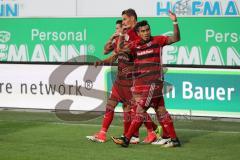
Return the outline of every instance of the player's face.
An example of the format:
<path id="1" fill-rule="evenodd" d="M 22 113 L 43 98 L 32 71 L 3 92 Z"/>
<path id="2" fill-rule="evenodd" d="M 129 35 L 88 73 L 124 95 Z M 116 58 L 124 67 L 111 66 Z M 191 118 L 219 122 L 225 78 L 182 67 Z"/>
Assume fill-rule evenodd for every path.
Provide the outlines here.
<path id="1" fill-rule="evenodd" d="M 116 24 L 116 28 L 114 29 L 116 29 L 116 33 L 120 33 L 122 29 L 122 25 L 118 24 Z"/>
<path id="2" fill-rule="evenodd" d="M 138 35 L 141 39 L 145 41 L 149 41 L 151 36 L 151 31 L 148 25 L 140 27 L 139 27 L 138 31 Z"/>
<path id="3" fill-rule="evenodd" d="M 133 17 L 129 17 L 128 15 L 124 14 L 122 16 L 122 25 L 127 28 L 131 28 L 134 27 L 133 24 Z"/>

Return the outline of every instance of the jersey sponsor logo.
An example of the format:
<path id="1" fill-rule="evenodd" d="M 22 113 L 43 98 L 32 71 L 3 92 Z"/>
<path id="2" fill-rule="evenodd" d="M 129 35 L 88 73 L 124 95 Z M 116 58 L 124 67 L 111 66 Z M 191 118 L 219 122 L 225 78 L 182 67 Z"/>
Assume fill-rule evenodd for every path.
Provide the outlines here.
<path id="1" fill-rule="evenodd" d="M 153 49 L 150 49 L 146 50 L 137 52 L 137 56 L 140 56 L 153 53 L 155 51 Z"/>
<path id="2" fill-rule="evenodd" d="M 148 48 L 149 47 L 153 44 L 152 43 L 151 40 L 150 42 L 146 44 Z"/>

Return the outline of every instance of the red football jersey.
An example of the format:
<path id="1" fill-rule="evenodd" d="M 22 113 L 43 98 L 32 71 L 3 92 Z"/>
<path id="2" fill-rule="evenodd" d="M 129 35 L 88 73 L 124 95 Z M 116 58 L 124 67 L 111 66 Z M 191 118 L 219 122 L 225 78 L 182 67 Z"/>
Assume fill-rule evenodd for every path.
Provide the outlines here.
<path id="1" fill-rule="evenodd" d="M 161 66 L 162 62 L 161 56 L 162 52 L 162 48 L 166 45 L 167 45 L 168 37 L 166 36 L 155 36 L 151 38 L 149 42 L 144 42 L 140 41 L 135 44 L 131 49 L 134 57 L 134 64 L 136 68 L 134 74 L 134 86 L 150 85 L 152 83 L 156 83 L 161 81 L 158 81 L 162 79 Z"/>
<path id="2" fill-rule="evenodd" d="M 132 77 L 129 73 L 124 71 L 127 68 L 133 66 L 134 62 L 133 61 L 133 56 L 131 54 L 121 53 L 116 53 L 119 55 L 117 56 L 118 62 L 118 70 L 116 78 L 116 82 L 120 85 L 128 87 L 131 87 L 133 83 L 132 81 Z M 114 46 L 114 51 L 117 52 L 117 46 L 119 42 L 119 38 L 118 37 L 115 39 Z M 131 33 L 130 36 L 132 40 L 136 38 L 134 33 L 130 32 Z M 128 43 L 128 42 L 124 40 L 124 43 Z"/>
<path id="3" fill-rule="evenodd" d="M 125 37 L 124 37 L 126 42 L 132 43 L 131 42 L 141 39 L 140 38 L 135 31 L 133 27 L 132 29 L 129 29 L 125 35 Z"/>

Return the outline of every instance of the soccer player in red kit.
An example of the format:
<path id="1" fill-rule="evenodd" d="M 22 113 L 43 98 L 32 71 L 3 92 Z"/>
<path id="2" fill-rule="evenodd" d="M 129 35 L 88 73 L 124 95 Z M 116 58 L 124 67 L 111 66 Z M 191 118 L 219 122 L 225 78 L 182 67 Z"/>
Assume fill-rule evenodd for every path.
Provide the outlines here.
<path id="1" fill-rule="evenodd" d="M 119 37 L 114 34 L 113 35 L 105 46 L 104 49 L 105 49 L 104 54 L 109 53 L 113 48 L 115 53 L 110 57 L 101 63 L 110 63 L 118 59 L 118 69 L 117 78 L 113 85 L 111 94 L 106 107 L 106 110 L 101 129 L 98 133 L 93 136 L 87 136 L 88 139 L 99 142 L 106 142 L 106 133 L 112 121 L 114 114 L 114 110 L 119 101 L 123 103 L 124 117 L 124 135 L 126 134 L 131 123 L 131 120 L 134 115 L 135 110 L 131 110 L 130 106 L 132 106 L 131 101 L 132 97 L 132 93 L 130 89 L 132 86 L 132 80 L 126 78 L 124 71 L 124 69 L 129 67 L 129 65 L 132 65 L 133 60 L 129 54 L 120 54 L 114 55 L 117 51 L 117 45 L 122 45 L 120 44 L 125 42 L 129 43 L 137 39 L 138 37 L 136 33 L 133 29 L 136 23 L 137 19 L 137 15 L 133 9 L 129 9 L 122 12 L 123 17 L 123 28 L 126 29 L 127 27 L 127 34 L 125 34 L 126 30 L 121 33 Z M 159 128 L 152 122 L 151 117 L 147 114 L 147 121 L 144 122 L 148 132 L 148 136 L 144 140 L 145 143 L 150 143 L 156 139 L 156 135 L 154 131 L 159 131 Z M 138 135 L 138 131 L 136 131 L 131 139 L 131 143 L 138 143 L 139 141 Z M 117 31 L 117 25 L 116 27 L 116 33 Z M 117 23 L 118 26 L 118 20 Z"/>
<path id="2" fill-rule="evenodd" d="M 105 115 L 104 116 L 101 130 L 96 134 L 92 136 L 87 136 L 87 138 L 93 141 L 100 142 L 105 142 L 106 140 L 106 133 L 113 119 L 114 115 L 114 110 L 118 103 L 121 102 L 123 103 L 124 117 L 124 135 L 126 134 L 131 123 L 132 112 L 130 107 L 132 106 L 131 103 L 130 105 L 132 97 L 132 93 L 130 89 L 132 86 L 132 80 L 125 78 L 125 73 L 122 72 L 123 69 L 129 67 L 127 66 L 132 65 L 134 64 L 129 62 L 133 62 L 133 59 L 127 54 L 119 54 L 116 56 L 118 40 L 118 38 L 117 34 L 119 34 L 119 25 L 121 21 L 117 21 L 116 24 L 116 31 L 107 43 L 104 48 L 104 53 L 106 54 L 114 50 L 114 52 L 112 56 L 111 56 L 107 59 L 101 62 L 102 63 L 111 63 L 118 59 L 118 67 L 117 78 L 114 83 L 112 88 L 112 92 L 109 98 L 107 103 Z M 132 137 L 130 143 L 134 144 L 139 142 L 138 133 L 138 131 L 136 131 L 135 135 Z M 150 134 L 151 137 L 148 136 L 147 139 L 151 141 L 146 141 L 149 143 L 155 140 L 157 138 L 152 136 L 152 134 Z M 153 130 L 152 128 L 152 124 L 147 125 L 149 126 L 148 131 Z M 150 119 L 151 119 L 149 115 L 148 117 Z M 155 137 L 155 133 L 153 133 L 154 135 Z"/>
<path id="3" fill-rule="evenodd" d="M 120 33 L 123 33 L 122 28 L 122 20 L 117 20 L 116 23 L 116 28 L 115 32 L 110 38 L 104 47 L 104 54 L 107 54 L 112 52 L 113 50 L 113 54 L 108 58 L 95 64 L 96 66 L 102 64 L 107 64 L 112 63 L 118 59 L 118 67 L 117 78 L 114 83 L 112 87 L 112 93 L 111 93 L 107 102 L 106 109 L 102 123 L 102 126 L 99 132 L 92 136 L 86 136 L 87 139 L 97 142 L 106 142 L 106 134 L 114 116 L 114 110 L 117 105 L 119 102 L 123 103 L 124 119 L 124 130 L 123 134 L 124 136 L 127 132 L 131 122 L 130 120 L 131 118 L 131 111 L 130 109 L 131 105 L 129 100 L 133 99 L 132 98 L 132 94 L 130 90 L 132 86 L 132 80 L 127 79 L 129 80 L 123 79 L 121 78 L 122 72 L 122 68 L 125 68 L 129 61 L 134 61 L 127 54 L 125 58 L 124 55 L 118 55 L 116 56 L 117 49 L 117 45 Z M 133 135 L 133 136 L 130 143 L 131 143 L 135 144 L 140 142 L 139 141 L 138 135 Z"/>
<path id="4" fill-rule="evenodd" d="M 117 50 L 122 52 L 125 45 L 126 46 L 131 45 L 131 43 L 132 43 L 140 38 L 134 29 L 134 28 L 137 23 L 137 15 L 134 9 L 129 8 L 129 9 L 124 10 L 122 13 L 122 23 L 123 27 L 128 29 L 126 34 L 121 34 L 119 38 L 118 46 Z M 144 124 L 147 129 L 148 135 L 144 140 L 143 142 L 146 143 L 151 143 L 155 138 L 156 140 L 156 136 L 155 132 L 159 132 L 159 128 L 158 127 L 152 120 L 149 115 L 150 114 L 146 114 L 145 121 L 144 119 Z M 132 113 L 136 114 L 136 106 L 132 105 L 131 109 L 133 110 Z M 136 130 L 135 134 L 136 136 L 136 132 L 139 130 Z M 125 70 L 127 68 L 126 66 Z"/>
<path id="5" fill-rule="evenodd" d="M 176 147 L 180 146 L 180 142 L 176 134 L 171 116 L 167 111 L 165 107 L 164 100 L 162 92 L 163 86 L 163 78 L 161 62 L 161 51 L 163 46 L 171 44 L 180 40 L 180 32 L 178 27 L 176 15 L 169 11 L 170 18 L 173 20 L 174 28 L 174 36 L 156 36 L 152 37 L 150 27 L 147 21 L 141 21 L 135 26 L 135 30 L 136 30 L 141 39 L 135 42 L 130 48 L 129 54 L 133 55 L 134 59 L 134 64 L 135 70 L 133 71 L 134 77 L 132 90 L 133 92 L 133 98 L 137 106 L 136 114 L 127 133 L 122 139 L 111 137 L 116 144 L 120 144 L 124 147 L 128 147 L 129 143 L 129 139 L 136 130 L 138 130 L 146 116 L 147 110 L 151 107 L 153 107 L 156 113 L 158 120 L 160 124 L 164 130 L 164 136 L 169 136 L 170 139 L 164 143 L 164 147 Z"/>

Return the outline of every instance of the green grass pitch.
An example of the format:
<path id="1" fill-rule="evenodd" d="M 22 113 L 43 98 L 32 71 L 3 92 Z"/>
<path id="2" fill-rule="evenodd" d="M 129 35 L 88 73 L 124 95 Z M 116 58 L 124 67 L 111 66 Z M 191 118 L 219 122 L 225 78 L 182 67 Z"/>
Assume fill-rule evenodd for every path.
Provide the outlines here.
<path id="1" fill-rule="evenodd" d="M 26 112 L 4 111 L 0 111 L 0 160 L 85 160 L 164 160 L 232 160 L 240 159 L 240 155 L 239 151 L 240 147 L 240 122 L 225 122 L 201 120 L 175 120 L 176 131 L 182 143 L 182 147 L 178 148 L 162 148 L 159 146 L 148 145 L 144 144 L 132 145 L 128 148 L 122 148 L 114 144 L 110 139 L 110 135 L 119 136 L 122 132 L 122 123 L 120 117 L 116 117 L 112 125 L 109 130 L 108 137 L 109 141 L 101 144 L 88 141 L 85 136 L 90 135 L 99 130 L 102 117 L 88 122 L 67 122 L 57 119 L 54 113 L 44 113 L 38 112 L 32 113 Z M 146 130 L 143 126 L 140 131 L 142 140 L 146 134 Z"/>

